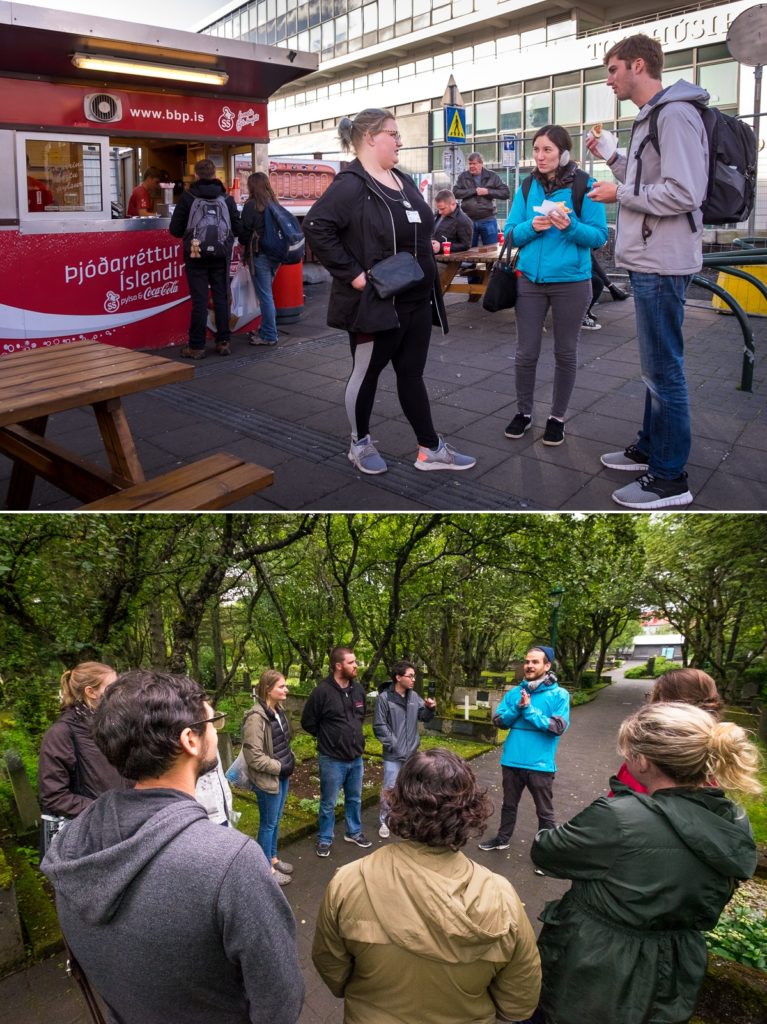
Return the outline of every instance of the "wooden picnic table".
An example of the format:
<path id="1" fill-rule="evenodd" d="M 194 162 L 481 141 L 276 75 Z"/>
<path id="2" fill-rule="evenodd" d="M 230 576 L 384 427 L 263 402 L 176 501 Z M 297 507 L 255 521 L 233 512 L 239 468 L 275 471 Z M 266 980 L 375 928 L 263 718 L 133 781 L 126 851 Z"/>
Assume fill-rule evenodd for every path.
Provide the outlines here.
<path id="1" fill-rule="evenodd" d="M 436 260 L 441 264 L 445 264 L 445 270 L 441 274 L 441 286 L 443 295 L 449 292 L 461 293 L 476 297 L 473 301 L 478 301 L 484 294 L 488 284 L 493 265 L 500 252 L 500 247 L 497 243 L 487 246 L 474 247 L 459 253 L 452 252 L 448 255 L 442 254 L 436 254 Z M 481 275 L 481 281 L 474 283 L 458 283 L 454 280 L 463 262 L 472 262 L 476 265 L 473 273 Z"/>
<path id="2" fill-rule="evenodd" d="M 63 345 L 32 349 L 4 356 L 0 362 L 0 452 L 14 460 L 6 501 L 8 509 L 28 509 L 36 476 L 40 476 L 82 501 L 93 501 L 146 480 L 122 404 L 122 397 L 194 378 L 194 367 L 160 356 L 85 340 Z M 44 435 L 51 414 L 87 406 L 93 408 L 110 466 L 108 471 Z"/>

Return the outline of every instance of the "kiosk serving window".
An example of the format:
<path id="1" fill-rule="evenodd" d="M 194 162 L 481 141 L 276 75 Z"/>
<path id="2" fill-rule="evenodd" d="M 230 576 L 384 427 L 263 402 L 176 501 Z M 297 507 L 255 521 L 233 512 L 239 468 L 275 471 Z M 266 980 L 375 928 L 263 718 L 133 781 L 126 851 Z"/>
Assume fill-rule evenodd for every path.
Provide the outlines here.
<path id="1" fill-rule="evenodd" d="M 20 219 L 35 218 L 44 219 L 49 216 L 83 219 L 97 219 L 110 216 L 107 170 L 108 166 L 108 143 L 104 138 L 45 134 L 25 135 L 18 134 L 17 139 L 18 194 Z"/>

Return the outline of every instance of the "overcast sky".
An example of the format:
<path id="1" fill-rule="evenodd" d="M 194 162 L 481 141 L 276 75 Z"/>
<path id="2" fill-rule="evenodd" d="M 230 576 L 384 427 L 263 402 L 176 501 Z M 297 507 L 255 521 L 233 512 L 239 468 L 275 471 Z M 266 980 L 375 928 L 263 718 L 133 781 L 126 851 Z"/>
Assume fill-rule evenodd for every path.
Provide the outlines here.
<path id="1" fill-rule="evenodd" d="M 129 0 L 20 0 L 26 5 L 74 12 L 148 24 L 171 27 L 181 30 L 190 30 L 202 19 L 224 6 L 225 0 L 159 0 L 151 5 Z"/>

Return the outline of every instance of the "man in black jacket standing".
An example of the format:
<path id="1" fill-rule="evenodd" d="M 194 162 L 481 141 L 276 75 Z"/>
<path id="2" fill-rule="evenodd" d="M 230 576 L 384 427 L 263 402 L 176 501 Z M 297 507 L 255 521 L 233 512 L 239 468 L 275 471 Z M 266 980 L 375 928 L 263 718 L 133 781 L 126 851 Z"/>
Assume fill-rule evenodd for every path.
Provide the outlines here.
<path id="1" fill-rule="evenodd" d="M 485 169 L 482 156 L 478 153 L 471 153 L 468 158 L 468 169 L 459 175 L 454 190 L 455 198 L 461 201 L 461 210 L 474 222 L 474 228 L 471 246 L 496 244 L 498 237 L 498 223 L 496 217 L 496 199 L 506 200 L 510 199 L 510 190 L 495 172 Z"/>
<path id="2" fill-rule="evenodd" d="M 208 289 L 212 294 L 216 326 L 216 353 L 223 356 L 230 355 L 229 290 L 229 271 L 234 237 L 239 235 L 242 229 L 238 209 L 222 182 L 217 177 L 214 162 L 206 158 L 195 164 L 197 179 L 179 198 L 174 210 L 169 228 L 170 234 L 182 239 L 186 231 L 194 202 L 198 199 L 214 201 L 224 197 L 230 222 L 229 238 L 225 255 L 214 257 L 184 252 L 185 268 L 191 301 L 191 313 L 188 345 L 183 347 L 180 354 L 184 357 L 198 360 L 206 357 L 205 340 L 208 309 Z"/>
<path id="3" fill-rule="evenodd" d="M 307 700 L 301 719 L 302 728 L 317 738 L 320 778 L 319 837 L 316 849 L 317 856 L 328 857 L 334 837 L 335 807 L 339 792 L 343 788 L 346 829 L 344 839 L 362 848 L 369 848 L 372 844 L 362 832 L 361 814 L 364 738 L 362 728 L 365 709 L 365 691 L 357 679 L 357 665 L 354 653 L 348 647 L 336 647 L 331 651 L 330 660 L 331 674 L 317 685 Z"/>

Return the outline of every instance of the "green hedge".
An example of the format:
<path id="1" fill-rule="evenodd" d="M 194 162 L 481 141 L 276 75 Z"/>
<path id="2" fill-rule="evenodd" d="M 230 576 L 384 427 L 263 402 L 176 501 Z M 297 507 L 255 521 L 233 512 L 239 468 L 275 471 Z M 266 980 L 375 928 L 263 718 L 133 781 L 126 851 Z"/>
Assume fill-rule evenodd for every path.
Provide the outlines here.
<path id="1" fill-rule="evenodd" d="M 624 677 L 629 679 L 650 678 L 656 678 L 668 671 L 681 668 L 681 664 L 670 661 L 661 656 L 657 656 L 654 661 L 654 666 L 651 674 L 649 670 L 649 661 L 628 670 L 624 673 Z"/>

